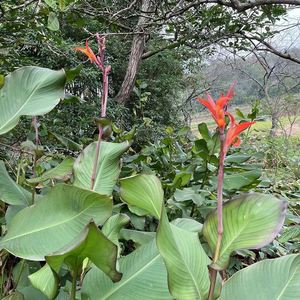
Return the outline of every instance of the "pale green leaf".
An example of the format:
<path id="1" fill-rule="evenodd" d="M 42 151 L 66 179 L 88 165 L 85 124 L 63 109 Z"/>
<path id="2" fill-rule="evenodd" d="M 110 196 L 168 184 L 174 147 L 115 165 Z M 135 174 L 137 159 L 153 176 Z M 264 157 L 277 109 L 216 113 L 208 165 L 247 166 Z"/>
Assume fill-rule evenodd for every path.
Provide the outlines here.
<path id="1" fill-rule="evenodd" d="M 58 293 L 58 288 L 59 280 L 57 274 L 52 270 L 48 264 L 45 264 L 42 268 L 28 277 L 33 287 L 34 287 L 39 290 L 50 300 L 56 299 L 55 298 Z"/>
<path id="2" fill-rule="evenodd" d="M 111 195 L 114 187 L 119 176 L 120 172 L 120 158 L 123 153 L 129 148 L 130 144 L 128 142 L 118 143 L 102 142 L 100 146 L 100 152 L 97 167 L 97 171 L 94 186 L 94 191 L 102 194 Z M 97 142 L 93 142 L 93 143 L 86 147 L 81 154 L 76 160 L 74 164 L 74 176 L 75 178 L 74 185 L 80 187 L 87 189 L 91 189 L 91 180 L 93 169 L 95 157 Z"/>
<path id="3" fill-rule="evenodd" d="M 163 209 L 162 215 L 157 233 L 157 245 L 160 252 L 164 259 L 168 273 L 168 280 L 170 292 L 175 298 L 180 300 L 201 299 L 207 299 L 207 296 L 210 284 L 208 266 L 210 264 L 210 260 L 204 251 L 199 240 L 198 234 L 195 232 L 187 231 L 169 223 L 165 210 Z"/>
<path id="4" fill-rule="evenodd" d="M 82 287 L 82 300 L 88 299 L 91 300 L 102 300 L 106 299 L 113 300 L 139 300 L 143 299 L 152 300 L 169 300 L 173 299 L 170 295 L 168 290 L 167 277 L 165 266 L 153 240 L 153 241 L 139 248 L 127 256 L 120 258 L 120 270 L 123 274 L 122 280 L 117 283 L 112 283 L 110 279 L 100 270 L 96 268 L 92 268 L 87 274 L 84 279 Z"/>
<path id="5" fill-rule="evenodd" d="M 105 223 L 102 229 L 103 234 L 116 245 L 118 246 L 119 244 L 118 239 L 119 241 L 119 235 L 120 231 L 124 226 L 130 222 L 130 218 L 125 214 L 118 214 L 111 216 Z"/>
<path id="6" fill-rule="evenodd" d="M 243 249 L 258 249 L 270 243 L 276 236 L 281 229 L 284 221 L 286 211 L 287 203 L 272 196 L 267 194 L 252 193 L 250 194 L 244 194 L 233 200 L 226 202 L 223 207 L 223 233 L 220 256 L 215 265 L 217 269 L 224 269 L 228 266 L 231 253 L 236 250 Z M 214 254 L 217 240 L 217 212 L 213 211 L 207 218 L 204 224 L 203 231 L 204 236 L 209 245 L 210 249 Z"/>
<path id="7" fill-rule="evenodd" d="M 163 190 L 159 179 L 153 175 L 149 175 L 143 174 L 125 178 L 120 180 L 121 187 L 120 188 L 120 193 L 121 199 L 125 202 L 132 208 L 136 207 L 140 211 L 144 211 L 145 214 L 149 214 L 157 218 L 160 218 L 162 204 L 163 202 Z"/>
<path id="8" fill-rule="evenodd" d="M 4 248 L 16 256 L 31 260 L 44 260 L 44 256 L 56 251 L 72 241 L 80 234 L 88 223 L 93 219 L 96 224 L 103 224 L 111 214 L 112 210 L 112 200 L 110 197 L 101 195 L 90 191 L 67 185 L 60 184 L 56 186 L 34 206 L 23 209 L 12 220 L 6 236 L 0 242 L 0 247 Z"/>
<path id="9" fill-rule="evenodd" d="M 6 76 L 4 85 L 0 92 L 0 135 L 7 132 L 17 125 L 20 116 L 25 115 L 31 116 L 42 115 L 52 110 L 59 102 L 64 95 L 64 87 L 66 78 L 64 70 L 56 71 L 44 68 L 29 66 L 31 67 L 23 67 Z"/>
<path id="10" fill-rule="evenodd" d="M 254 264 L 234 274 L 225 284 L 223 288 L 220 300 L 230 300 L 234 299 L 251 300 L 257 299 L 262 300 L 295 300 L 299 299 L 300 291 L 300 255 L 294 254 L 279 258 L 266 260 Z"/>

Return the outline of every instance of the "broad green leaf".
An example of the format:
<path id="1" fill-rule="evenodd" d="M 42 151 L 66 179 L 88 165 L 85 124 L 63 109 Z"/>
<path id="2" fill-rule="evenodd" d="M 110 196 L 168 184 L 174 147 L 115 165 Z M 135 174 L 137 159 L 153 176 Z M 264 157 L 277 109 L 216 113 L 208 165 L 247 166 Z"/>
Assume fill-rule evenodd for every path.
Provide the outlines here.
<path id="1" fill-rule="evenodd" d="M 174 298 L 182 300 L 199 299 L 207 299 L 207 296 L 210 284 L 208 266 L 210 264 L 210 260 L 204 251 L 199 240 L 198 234 L 195 232 L 187 231 L 169 223 L 165 210 L 163 208 L 162 215 L 157 233 L 157 245 L 166 265 L 168 273 L 168 282 L 170 291 Z"/>
<path id="2" fill-rule="evenodd" d="M 48 264 L 45 264 L 42 268 L 28 277 L 33 287 L 34 287 L 42 292 L 49 300 L 54 300 L 58 293 L 58 289 L 59 281 L 57 274 L 52 270 Z"/>
<path id="3" fill-rule="evenodd" d="M 47 300 L 46 296 L 41 292 L 35 288 L 31 286 L 26 286 L 18 291 L 24 295 L 24 300 Z"/>
<path id="4" fill-rule="evenodd" d="M 44 68 L 29 66 L 31 67 L 23 67 L 6 76 L 4 85 L 0 92 L 0 135 L 7 132 L 17 125 L 20 116 L 25 115 L 32 116 L 43 115 L 53 109 L 64 95 L 64 87 L 66 78 L 64 70 L 56 71 Z"/>
<path id="5" fill-rule="evenodd" d="M 120 270 L 123 274 L 122 280 L 117 283 L 112 283 L 110 279 L 100 270 L 96 268 L 92 268 L 87 274 L 84 279 L 82 287 L 82 299 L 97 300 L 102 300 L 106 299 L 113 300 L 139 300 L 143 299 L 152 300 L 162 300 L 173 299 L 170 295 L 168 290 L 167 277 L 165 266 L 153 240 L 153 241 L 139 248 L 127 256 L 120 258 Z"/>
<path id="6" fill-rule="evenodd" d="M 227 300 L 236 299 L 251 300 L 255 299 L 264 300 L 295 300 L 299 299 L 300 291 L 300 255 L 295 254 L 293 255 L 289 255 L 279 258 L 261 261 L 237 272 L 226 282 L 223 288 L 220 300 Z"/>
<path id="7" fill-rule="evenodd" d="M 34 206 L 23 209 L 12 220 L 6 236 L 0 242 L 0 246 L 16 256 L 31 260 L 44 260 L 45 256 L 60 249 L 78 236 L 89 222 L 93 219 L 97 225 L 104 223 L 111 214 L 112 210 L 112 201 L 110 197 L 72 186 L 60 184 L 56 186 Z"/>
<path id="8" fill-rule="evenodd" d="M 71 176 L 73 168 L 74 158 L 70 157 L 64 160 L 57 166 L 45 172 L 40 176 L 35 178 L 28 179 L 27 181 L 30 183 L 36 183 L 45 181 L 50 179 L 61 180 L 66 180 Z"/>
<path id="9" fill-rule="evenodd" d="M 226 190 L 239 190 L 244 187 L 254 183 L 257 182 L 258 184 L 258 180 L 261 175 L 261 171 L 259 170 L 253 170 L 244 172 L 239 173 L 231 174 L 230 175 L 226 174 L 224 176 L 223 188 Z"/>
<path id="10" fill-rule="evenodd" d="M 6 225 L 8 227 L 9 227 L 12 220 L 16 214 L 20 212 L 20 211 L 26 207 L 28 206 L 26 205 L 9 205 L 7 208 L 5 215 Z"/>
<path id="11" fill-rule="evenodd" d="M 60 27 L 59 21 L 55 12 L 49 12 L 48 19 L 47 27 L 52 31 L 58 31 Z"/>
<path id="12" fill-rule="evenodd" d="M 216 262 L 215 267 L 222 270 L 228 266 L 232 251 L 243 249 L 258 249 L 270 243 L 274 239 L 281 229 L 284 221 L 286 211 L 287 203 L 272 196 L 267 194 L 252 193 L 248 194 L 244 194 L 233 200 L 226 202 L 223 207 L 223 234 L 219 260 Z M 204 224 L 203 231 L 204 236 L 212 252 L 215 251 L 217 236 L 217 212 L 213 211 L 207 218 Z"/>
<path id="13" fill-rule="evenodd" d="M 105 223 L 102 229 L 103 234 L 111 241 L 116 245 L 118 246 L 119 244 L 118 239 L 119 241 L 119 235 L 120 231 L 124 226 L 130 222 L 130 218 L 125 214 L 117 214 L 112 216 L 105 222 Z"/>
<path id="14" fill-rule="evenodd" d="M 94 187 L 94 191 L 102 194 L 111 195 L 114 187 L 119 176 L 120 172 L 120 158 L 123 153 L 129 148 L 130 144 L 128 142 L 118 143 L 102 142 L 100 146 L 100 152 L 97 166 L 97 170 Z M 96 150 L 97 142 L 93 142 L 83 150 L 81 154 L 76 160 L 74 164 L 74 176 L 75 178 L 74 185 L 80 187 L 87 189 L 91 189 L 91 180 Z"/>
<path id="15" fill-rule="evenodd" d="M 135 243 L 139 245 L 143 245 L 148 243 L 154 239 L 155 239 L 156 235 L 156 233 L 154 232 L 149 232 L 134 230 L 126 229 L 122 229 L 120 232 L 120 239 L 128 240 L 132 240 Z"/>
<path id="16" fill-rule="evenodd" d="M 149 175 L 143 174 L 125 178 L 120 180 L 121 187 L 120 188 L 120 193 L 121 199 L 125 202 L 132 208 L 136 207 L 137 209 L 145 212 L 145 214 L 149 214 L 157 218 L 160 218 L 161 209 L 163 201 L 163 191 L 160 180 L 154 175 Z"/>
<path id="17" fill-rule="evenodd" d="M 82 268 L 82 264 L 85 258 L 89 258 L 92 262 L 115 282 L 119 281 L 122 275 L 116 270 L 117 252 L 117 246 L 106 237 L 104 235 L 93 222 L 84 229 L 80 236 L 76 237 L 73 241 L 56 252 L 46 256 L 46 260 L 53 270 L 58 273 L 63 263 L 69 266 L 71 270 L 76 270 L 77 273 Z"/>
<path id="18" fill-rule="evenodd" d="M 14 205 L 18 205 L 22 206 L 24 205 L 28 206 L 32 204 L 32 194 L 28 191 L 22 187 L 17 184 L 14 180 L 12 180 L 7 171 L 5 167 L 4 161 L 0 161 L 0 200 L 8 204 Z"/>

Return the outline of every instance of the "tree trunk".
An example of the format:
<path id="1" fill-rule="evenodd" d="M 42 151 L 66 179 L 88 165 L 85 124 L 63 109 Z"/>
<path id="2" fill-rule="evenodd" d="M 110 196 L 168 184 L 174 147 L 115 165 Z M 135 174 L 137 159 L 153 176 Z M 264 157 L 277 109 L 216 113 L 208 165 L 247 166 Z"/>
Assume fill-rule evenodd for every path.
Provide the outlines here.
<path id="1" fill-rule="evenodd" d="M 125 76 L 120 89 L 116 97 L 117 101 L 123 105 L 129 98 L 134 87 L 136 77 L 140 63 L 145 47 L 145 34 L 144 33 L 134 35 L 127 69 Z M 137 25 L 137 31 L 143 31 L 143 25 L 147 22 L 147 18 L 143 16 L 149 12 L 150 12 L 151 4 L 151 0 L 142 0 L 141 11 L 143 15 L 139 17 Z"/>

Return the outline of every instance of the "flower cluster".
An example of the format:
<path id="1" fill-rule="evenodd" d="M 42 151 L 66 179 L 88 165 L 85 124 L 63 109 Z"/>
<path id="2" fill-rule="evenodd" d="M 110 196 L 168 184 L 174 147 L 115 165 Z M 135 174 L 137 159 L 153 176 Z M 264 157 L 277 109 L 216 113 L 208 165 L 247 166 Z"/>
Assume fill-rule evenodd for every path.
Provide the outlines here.
<path id="1" fill-rule="evenodd" d="M 234 83 L 229 89 L 226 95 L 221 95 L 219 99 L 215 102 L 209 93 L 207 95 L 207 99 L 197 98 L 198 101 L 203 105 L 208 108 L 211 114 L 219 128 L 220 132 L 224 132 L 226 125 L 226 121 L 225 116 L 227 115 L 229 118 L 229 124 L 225 139 L 224 146 L 224 152 L 226 153 L 231 145 L 238 146 L 240 145 L 241 141 L 239 137 L 239 134 L 250 126 L 256 122 L 250 122 L 236 123 L 234 116 L 230 113 L 226 111 L 227 105 L 229 101 L 233 98 L 234 94 Z"/>

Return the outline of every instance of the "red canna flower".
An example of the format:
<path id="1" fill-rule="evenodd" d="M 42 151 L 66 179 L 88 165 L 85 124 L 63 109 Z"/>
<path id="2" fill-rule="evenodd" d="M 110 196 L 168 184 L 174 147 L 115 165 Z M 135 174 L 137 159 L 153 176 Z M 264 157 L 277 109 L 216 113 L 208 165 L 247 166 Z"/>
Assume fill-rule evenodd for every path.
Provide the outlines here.
<path id="1" fill-rule="evenodd" d="M 234 85 L 236 84 L 232 84 L 227 93 L 225 97 L 222 93 L 220 98 L 215 102 L 212 97 L 208 94 L 207 95 L 207 99 L 197 98 L 197 99 L 200 103 L 208 108 L 211 113 L 212 116 L 215 120 L 220 129 L 224 129 L 226 124 L 225 117 L 225 113 L 226 107 L 229 101 L 230 101 L 234 94 Z"/>
<path id="2" fill-rule="evenodd" d="M 239 134 L 250 126 L 256 122 L 246 122 L 238 124 L 236 123 L 234 118 L 233 115 L 227 112 L 226 115 L 228 115 L 230 119 L 230 125 L 226 135 L 224 146 L 224 152 L 226 153 L 230 146 L 232 145 L 236 147 L 237 147 L 240 145 L 241 141 L 239 137 L 238 136 Z"/>
<path id="3" fill-rule="evenodd" d="M 82 52 L 83 53 L 89 58 L 91 63 L 95 62 L 96 63 L 97 63 L 97 59 L 94 53 L 91 48 L 90 48 L 88 44 L 88 40 L 86 40 L 86 47 L 84 48 L 80 47 L 76 47 L 75 50 L 78 51 Z"/>

